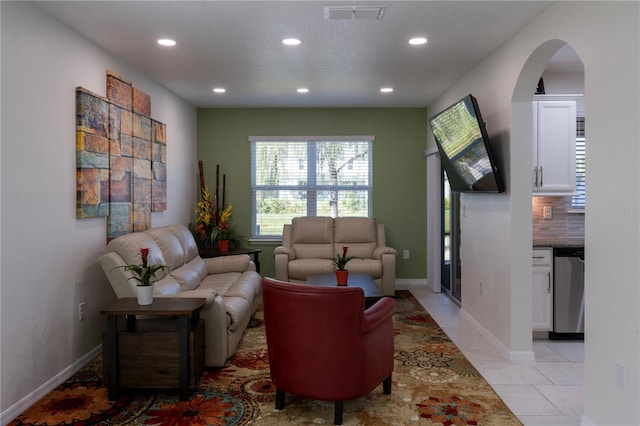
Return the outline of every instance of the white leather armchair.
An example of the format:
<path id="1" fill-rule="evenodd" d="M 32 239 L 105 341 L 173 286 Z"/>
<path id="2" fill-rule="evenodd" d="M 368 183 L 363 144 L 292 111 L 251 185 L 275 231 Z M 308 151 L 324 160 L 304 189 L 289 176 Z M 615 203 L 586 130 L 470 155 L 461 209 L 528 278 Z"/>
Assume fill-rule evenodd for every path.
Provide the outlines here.
<path id="1" fill-rule="evenodd" d="M 385 296 L 395 296 L 395 274 L 397 250 L 386 246 L 384 225 L 376 223 L 376 219 L 353 217 L 299 217 L 293 219 L 291 224 L 284 225 L 282 245 L 274 249 L 275 271 L 276 279 L 283 281 L 305 283 L 308 275 L 323 273 L 331 273 L 335 270 L 332 261 L 336 254 L 342 253 L 342 246 L 349 246 L 349 255 L 359 257 L 347 263 L 347 269 L 353 272 L 369 274 Z"/>

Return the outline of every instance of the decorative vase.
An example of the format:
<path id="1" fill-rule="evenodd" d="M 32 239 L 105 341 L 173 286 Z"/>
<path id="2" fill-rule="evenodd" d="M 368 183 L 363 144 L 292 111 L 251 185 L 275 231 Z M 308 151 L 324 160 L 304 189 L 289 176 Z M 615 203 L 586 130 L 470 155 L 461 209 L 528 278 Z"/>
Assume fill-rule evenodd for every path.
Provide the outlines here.
<path id="1" fill-rule="evenodd" d="M 218 243 L 218 247 L 219 251 L 223 253 L 227 253 L 228 252 L 229 244 L 229 240 L 219 240 Z"/>
<path id="2" fill-rule="evenodd" d="M 336 277 L 337 285 L 340 286 L 346 286 L 348 281 L 348 277 L 349 271 L 347 270 L 336 270 Z"/>
<path id="3" fill-rule="evenodd" d="M 153 284 L 148 286 L 136 286 L 137 296 L 137 301 L 139 305 L 149 305 L 153 303 Z"/>

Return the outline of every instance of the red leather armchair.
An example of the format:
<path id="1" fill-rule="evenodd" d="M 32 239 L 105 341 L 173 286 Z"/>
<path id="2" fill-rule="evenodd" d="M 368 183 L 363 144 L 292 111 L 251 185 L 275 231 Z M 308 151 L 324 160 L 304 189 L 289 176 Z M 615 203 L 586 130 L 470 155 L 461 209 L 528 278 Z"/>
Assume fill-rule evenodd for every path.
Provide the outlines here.
<path id="1" fill-rule="evenodd" d="M 384 394 L 391 394 L 391 378 L 394 366 L 394 338 L 392 316 L 395 310 L 395 301 L 391 298 L 383 298 L 365 311 L 364 306 L 364 295 L 362 289 L 353 287 L 329 287 L 287 283 L 264 277 L 262 281 L 265 326 L 269 356 L 271 378 L 276 390 L 276 410 L 284 409 L 285 393 L 293 394 L 301 397 L 335 402 L 335 424 L 342 424 L 343 402 L 366 395 L 382 382 Z"/>

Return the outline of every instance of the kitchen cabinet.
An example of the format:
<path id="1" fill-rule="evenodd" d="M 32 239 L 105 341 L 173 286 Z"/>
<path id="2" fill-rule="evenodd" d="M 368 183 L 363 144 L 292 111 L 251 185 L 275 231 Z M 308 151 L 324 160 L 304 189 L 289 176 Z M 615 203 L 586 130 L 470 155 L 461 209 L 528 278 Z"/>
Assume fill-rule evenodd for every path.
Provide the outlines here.
<path id="1" fill-rule="evenodd" d="M 576 153 L 576 100 L 534 101 L 533 106 L 533 168 L 532 177 L 533 195 L 551 195 L 555 196 L 570 195 L 574 194 L 576 183 Z"/>
<path id="2" fill-rule="evenodd" d="M 532 292 L 532 325 L 533 331 L 552 331 L 552 308 L 553 304 L 552 283 L 552 248 L 534 248 L 532 258 L 533 271 Z"/>

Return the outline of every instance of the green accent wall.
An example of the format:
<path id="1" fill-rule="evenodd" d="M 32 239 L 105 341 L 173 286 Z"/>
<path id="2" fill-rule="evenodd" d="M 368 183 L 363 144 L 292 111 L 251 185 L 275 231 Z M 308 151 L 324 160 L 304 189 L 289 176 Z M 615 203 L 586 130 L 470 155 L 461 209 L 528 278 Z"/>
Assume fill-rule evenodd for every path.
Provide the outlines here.
<path id="1" fill-rule="evenodd" d="M 198 109 L 197 157 L 204 162 L 206 184 L 213 193 L 215 186 L 215 166 L 220 163 L 220 182 L 225 173 L 227 202 L 233 205 L 231 221 L 242 235 L 250 238 L 251 224 L 251 181 L 250 136 L 328 136 L 373 135 L 373 217 L 385 225 L 387 245 L 398 249 L 397 278 L 414 279 L 426 279 L 426 159 L 424 153 L 427 135 L 427 108 L 230 108 L 226 109 Z M 279 243 L 253 245 L 261 250 L 261 273 L 265 276 L 274 276 L 273 250 Z M 410 260 L 403 259 L 403 250 L 410 250 Z"/>

